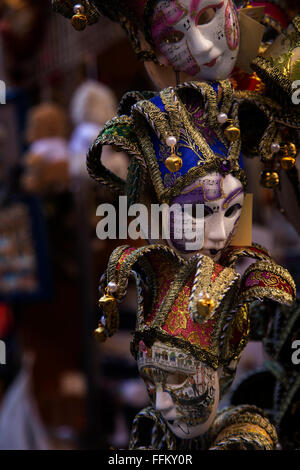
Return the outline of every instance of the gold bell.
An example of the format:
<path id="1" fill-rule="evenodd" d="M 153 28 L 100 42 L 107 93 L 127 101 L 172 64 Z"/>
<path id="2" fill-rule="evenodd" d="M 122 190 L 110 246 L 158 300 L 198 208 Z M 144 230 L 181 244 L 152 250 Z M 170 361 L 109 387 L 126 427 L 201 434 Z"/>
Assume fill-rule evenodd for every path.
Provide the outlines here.
<path id="1" fill-rule="evenodd" d="M 232 124 L 231 124 L 224 130 L 224 134 L 226 138 L 229 142 L 234 142 L 239 139 L 240 135 L 240 129 L 238 128 Z"/>
<path id="2" fill-rule="evenodd" d="M 214 301 L 208 293 L 200 293 L 197 302 L 197 311 L 200 316 L 206 318 L 210 315 L 215 305 Z"/>
<path id="3" fill-rule="evenodd" d="M 76 4 L 73 9 L 74 13 L 74 14 L 71 20 L 71 23 L 75 30 L 80 31 L 84 30 L 88 22 L 87 16 L 84 14 L 85 10 L 84 6 L 80 4 Z"/>
<path id="4" fill-rule="evenodd" d="M 107 286 L 105 295 L 100 298 L 98 302 L 99 306 L 103 311 L 106 319 L 106 325 L 108 336 L 112 336 L 113 334 L 117 332 L 119 325 L 119 315 L 117 301 L 109 292 L 109 288 Z"/>
<path id="5" fill-rule="evenodd" d="M 112 304 L 116 303 L 116 299 L 113 296 L 106 292 L 105 295 L 100 298 L 98 302 L 99 307 L 103 309 L 104 311 L 110 308 Z"/>
<path id="6" fill-rule="evenodd" d="M 294 167 L 296 160 L 294 157 L 290 156 L 286 156 L 281 158 L 280 163 L 281 167 L 285 170 L 289 170 Z"/>
<path id="7" fill-rule="evenodd" d="M 174 153 L 175 154 L 173 154 L 165 160 L 165 164 L 168 170 L 173 173 L 177 171 L 179 171 L 182 166 L 183 163 L 181 158 Z"/>
<path id="8" fill-rule="evenodd" d="M 175 136 L 169 135 L 166 140 L 166 144 L 171 148 L 171 155 L 165 161 L 165 165 L 169 171 L 173 173 L 177 171 L 179 171 L 182 166 L 183 163 L 181 158 L 175 154 L 175 147 L 177 143 L 177 140 Z"/>
<path id="9" fill-rule="evenodd" d="M 279 181 L 280 181 L 278 173 L 276 171 L 272 171 L 266 170 L 262 172 L 261 177 L 261 183 L 264 187 L 269 189 L 277 187 L 279 185 Z"/>
<path id="10" fill-rule="evenodd" d="M 98 328 L 94 330 L 94 335 L 96 339 L 100 342 L 104 342 L 107 338 L 106 331 L 105 333 L 105 329 L 100 323 L 98 327 Z"/>
<path id="11" fill-rule="evenodd" d="M 285 157 L 296 157 L 297 153 L 297 150 L 295 144 L 291 142 L 287 142 L 289 143 L 284 143 L 284 144 L 280 146 L 280 153 Z"/>

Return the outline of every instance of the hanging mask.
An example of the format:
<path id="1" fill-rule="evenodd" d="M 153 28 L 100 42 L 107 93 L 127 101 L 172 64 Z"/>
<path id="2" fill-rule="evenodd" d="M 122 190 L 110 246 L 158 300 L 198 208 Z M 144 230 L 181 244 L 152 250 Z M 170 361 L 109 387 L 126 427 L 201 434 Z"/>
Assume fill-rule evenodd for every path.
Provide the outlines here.
<path id="1" fill-rule="evenodd" d="M 162 0 L 157 3 L 152 17 L 151 32 L 153 42 L 156 48 L 176 70 L 184 72 L 193 77 L 206 80 L 216 80 L 228 78 L 236 62 L 239 48 L 239 26 L 235 8 L 230 0 Z"/>
<path id="2" fill-rule="evenodd" d="M 229 174 L 225 176 L 215 172 L 199 178 L 191 185 L 186 187 L 181 194 L 177 196 L 173 199 L 172 204 L 176 204 L 177 209 L 176 213 L 171 212 L 170 217 L 170 236 L 169 245 L 182 253 L 189 253 L 192 255 L 197 251 L 208 256 L 215 257 L 230 241 L 237 227 L 244 199 L 244 191 L 241 182 L 236 178 Z M 201 213 L 203 224 L 197 217 L 197 208 L 200 204 L 203 208 Z M 176 232 L 176 226 L 183 226 L 183 231 L 180 239 Z M 193 241 L 196 248 L 196 242 L 202 240 L 202 246 L 195 250 L 187 248 L 193 248 Z M 188 213 L 184 208 L 189 207 L 186 205 L 191 205 L 192 210 Z"/>
<path id="3" fill-rule="evenodd" d="M 172 347 L 157 341 L 148 349 L 141 340 L 138 364 L 140 373 L 145 383 L 151 400 L 157 411 L 160 411 L 169 427 L 177 437 L 184 439 L 190 439 L 198 436 L 207 430 L 215 417 L 219 402 L 219 388 L 218 373 L 208 365 L 187 354 L 178 348 Z"/>

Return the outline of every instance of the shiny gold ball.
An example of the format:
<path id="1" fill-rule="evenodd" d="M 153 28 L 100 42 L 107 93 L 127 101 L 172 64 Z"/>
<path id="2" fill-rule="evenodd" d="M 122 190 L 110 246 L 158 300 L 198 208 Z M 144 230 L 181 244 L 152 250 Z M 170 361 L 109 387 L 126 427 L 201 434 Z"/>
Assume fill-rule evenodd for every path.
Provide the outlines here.
<path id="1" fill-rule="evenodd" d="M 75 30 L 80 31 L 84 30 L 88 22 L 86 15 L 85 15 L 81 13 L 77 13 L 72 17 L 71 21 L 72 25 L 73 26 Z"/>
<path id="2" fill-rule="evenodd" d="M 108 306 L 112 306 L 111 305 L 116 303 L 116 299 L 112 296 L 107 294 L 104 294 L 98 301 L 98 303 L 99 307 L 105 310 Z"/>
<path id="3" fill-rule="evenodd" d="M 172 155 L 165 160 L 165 164 L 168 170 L 173 173 L 180 170 L 182 166 L 183 163 L 181 158 L 175 155 Z"/>
<path id="4" fill-rule="evenodd" d="M 94 330 L 94 335 L 96 339 L 100 342 L 104 342 L 105 341 L 107 337 L 104 327 L 101 325 L 99 325 L 97 329 Z"/>
<path id="5" fill-rule="evenodd" d="M 209 294 L 205 293 L 201 293 L 197 301 L 197 310 L 198 314 L 205 318 L 207 318 L 211 313 L 215 305 L 214 301 L 210 296 Z"/>
<path id="6" fill-rule="evenodd" d="M 279 185 L 279 181 L 280 181 L 278 173 L 275 171 L 271 171 L 265 170 L 267 171 L 263 171 L 261 175 L 261 183 L 264 187 L 269 189 L 277 187 Z"/>
<path id="7" fill-rule="evenodd" d="M 290 156 L 285 157 L 281 158 L 280 163 L 281 167 L 285 170 L 289 170 L 294 167 L 296 161 L 294 157 Z"/>
<path id="8" fill-rule="evenodd" d="M 240 135 L 240 129 L 233 125 L 230 125 L 225 129 L 224 134 L 225 136 L 229 142 L 234 142 L 239 139 Z"/>
<path id="9" fill-rule="evenodd" d="M 297 153 L 297 149 L 294 143 L 293 142 L 289 142 L 282 145 L 281 146 L 280 153 L 285 157 L 296 157 Z"/>

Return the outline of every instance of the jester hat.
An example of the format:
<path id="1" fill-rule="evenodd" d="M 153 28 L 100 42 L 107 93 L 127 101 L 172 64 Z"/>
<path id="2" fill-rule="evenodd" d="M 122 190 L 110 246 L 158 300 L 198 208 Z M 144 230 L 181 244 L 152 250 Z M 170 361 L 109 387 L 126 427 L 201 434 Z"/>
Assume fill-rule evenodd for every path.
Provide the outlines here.
<path id="1" fill-rule="evenodd" d="M 168 202 L 180 193 L 184 187 L 210 172 L 216 171 L 225 176 L 229 173 L 238 178 L 245 187 L 246 177 L 243 168 L 243 155 L 252 156 L 259 155 L 266 160 L 272 158 L 271 145 L 276 136 L 278 126 L 282 123 L 294 125 L 293 117 L 271 100 L 252 92 L 235 91 L 229 80 L 209 83 L 195 81 L 164 89 L 160 93 L 152 92 L 129 92 L 121 102 L 118 116 L 106 124 L 88 153 L 87 162 L 88 171 L 95 180 L 107 186 L 117 195 L 128 195 L 129 203 L 140 202 L 144 191 L 149 191 L 149 175 L 159 202 Z M 103 166 L 101 162 L 101 154 L 103 145 L 112 145 L 115 149 L 126 152 L 131 158 L 126 182 L 122 181 Z M 181 160 L 181 165 L 177 170 L 169 169 L 167 162 L 173 154 Z M 173 151 L 169 144 L 170 137 L 176 140 Z"/>
<path id="2" fill-rule="evenodd" d="M 221 366 L 228 366 L 232 360 L 237 359 L 247 342 L 250 328 L 248 310 L 248 305 L 255 300 L 271 299 L 284 304 L 291 304 L 295 296 L 295 285 L 289 273 L 272 261 L 268 252 L 258 245 L 246 248 L 229 247 L 223 254 L 221 264 L 217 264 L 209 257 L 197 254 L 188 260 L 184 260 L 169 247 L 157 244 L 135 249 L 126 245 L 117 248 L 111 255 L 106 272 L 102 279 L 101 288 L 103 292 L 112 285 L 116 286 L 110 299 L 115 306 L 126 297 L 128 278 L 133 277 L 137 285 L 137 319 L 131 349 L 133 355 L 137 359 L 141 351 L 140 347 L 141 341 L 149 348 L 156 339 L 181 349 L 194 357 L 207 363 L 215 369 Z M 117 330 L 118 320 L 111 321 L 109 308 L 104 304 L 103 323 L 107 336 L 113 335 Z M 201 292 L 208 293 L 213 302 L 209 315 L 199 312 L 198 299 Z M 242 277 L 235 270 L 235 263 L 243 256 L 251 257 L 257 260 L 246 271 Z M 112 315 L 118 316 L 116 309 Z"/>

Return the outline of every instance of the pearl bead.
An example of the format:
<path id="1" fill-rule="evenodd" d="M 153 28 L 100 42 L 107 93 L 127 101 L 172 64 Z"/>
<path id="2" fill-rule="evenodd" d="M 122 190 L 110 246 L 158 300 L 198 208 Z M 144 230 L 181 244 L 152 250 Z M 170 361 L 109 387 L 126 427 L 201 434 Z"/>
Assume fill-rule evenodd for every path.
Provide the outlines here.
<path id="1" fill-rule="evenodd" d="M 112 282 L 109 282 L 107 287 L 108 287 L 111 292 L 116 292 L 117 288 L 117 284 L 115 282 L 111 281 Z"/>
<path id="2" fill-rule="evenodd" d="M 279 152 L 280 148 L 280 144 L 277 142 L 273 142 L 271 145 L 271 150 L 274 154 L 275 153 Z"/>
<path id="3" fill-rule="evenodd" d="M 73 12 L 76 14 L 81 13 L 79 14 L 83 14 L 85 10 L 84 6 L 80 4 L 76 4 L 73 9 Z"/>
<path id="4" fill-rule="evenodd" d="M 217 119 L 220 124 L 224 124 L 228 119 L 228 118 L 227 114 L 222 112 L 223 113 L 218 114 Z"/>
<path id="5" fill-rule="evenodd" d="M 166 144 L 170 147 L 175 146 L 177 142 L 177 141 L 176 137 L 172 136 L 168 136 L 166 140 Z"/>

